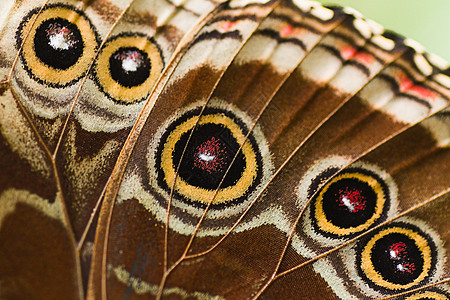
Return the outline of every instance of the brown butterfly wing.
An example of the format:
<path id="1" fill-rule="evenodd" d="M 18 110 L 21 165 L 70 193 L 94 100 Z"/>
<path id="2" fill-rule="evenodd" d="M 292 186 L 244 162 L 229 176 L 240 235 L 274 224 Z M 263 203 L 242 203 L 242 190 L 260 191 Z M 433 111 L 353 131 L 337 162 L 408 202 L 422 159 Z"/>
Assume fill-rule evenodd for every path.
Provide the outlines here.
<path id="1" fill-rule="evenodd" d="M 256 3 L 235 1 L 219 7 L 186 33 L 198 19 L 218 5 L 211 2 L 175 4 L 170 2 L 122 1 L 63 4 L 51 1 L 44 6 L 26 2 L 15 5 L 2 32 L 17 31 L 15 38 L 3 33 L 1 45 L 15 45 L 20 50 L 18 58 L 2 49 L 3 62 L 1 137 L 5 171 L 2 178 L 1 227 L 5 267 L 1 277 L 2 296 L 9 298 L 83 298 L 83 286 L 88 285 L 87 298 L 252 298 L 384 298 L 418 289 L 410 298 L 448 296 L 447 252 L 448 210 L 448 100 L 450 96 L 447 67 L 418 48 L 346 9 L 327 9 L 307 1 Z M 43 56 L 32 37 L 41 34 L 54 49 L 73 51 L 82 58 L 74 62 Z M 75 28 L 81 28 L 84 51 L 79 55 Z M 148 74 L 139 79 L 128 74 L 138 71 Z M 100 209 L 100 220 L 95 220 L 95 212 Z M 184 35 L 180 49 L 174 49 Z"/>
<path id="2" fill-rule="evenodd" d="M 342 297 L 383 297 L 445 279 L 445 272 L 436 268 L 443 265 L 445 236 L 437 225 L 424 225 L 422 219 L 448 198 L 438 198 L 449 190 L 445 176 L 448 160 L 441 152 L 447 147 L 425 123 L 435 119 L 445 128 L 449 127 L 440 113 L 448 104 L 448 87 L 432 79 L 446 77 L 399 37 L 374 30 L 367 35 L 366 24 L 360 17 L 333 11 L 323 10 L 278 3 L 248 39 L 243 38 L 236 54 L 234 43 L 236 20 L 222 15 L 210 21 L 197 35 L 159 93 L 154 95 L 130 137 L 125 158 L 116 170 L 123 182 L 109 185 L 106 201 L 100 224 L 109 236 L 106 240 L 102 232 L 94 266 L 103 269 L 102 295 L 124 295 L 133 289 L 137 298 L 146 295 L 174 297 L 276 298 L 281 296 L 293 298 Z M 372 273 L 386 275 L 384 270 L 373 272 L 352 270 L 355 262 L 342 263 L 344 257 L 357 259 L 361 253 L 353 253 L 377 230 L 383 233 L 386 226 L 400 232 L 409 228 L 411 246 L 428 239 L 430 252 L 416 254 L 431 265 L 413 283 L 400 287 L 375 281 Z M 397 168 L 409 166 L 408 172 L 423 172 L 433 160 L 440 165 L 433 189 L 410 190 L 412 185 L 430 186 L 430 181 L 418 179 L 402 186 L 403 176 L 396 173 L 395 160 Z M 278 51 L 292 51 L 303 42 L 302 37 L 313 45 L 307 55 L 296 62 L 298 68 L 281 71 Z M 348 213 L 325 217 L 319 200 L 330 188 Z M 284 39 L 267 29 L 266 23 L 278 29 L 280 35 L 301 26 L 303 32 L 289 41 L 293 45 L 282 50 Z M 314 22 L 326 23 L 318 28 L 329 33 L 314 42 Z M 217 28 L 221 33 L 216 43 L 210 42 L 203 31 L 213 32 Z M 354 218 L 353 211 L 370 211 L 370 205 L 373 212 Z M 293 9 L 305 19 L 300 21 L 291 16 Z M 388 240 L 395 248 L 405 242 Z M 246 6 L 240 13 L 245 20 L 248 14 Z M 434 263 L 424 255 L 433 251 Z M 404 271 L 409 265 L 405 263 L 397 267 Z M 367 272 L 366 282 L 357 278 Z M 256 49 L 269 49 L 267 53 L 258 53 Z M 223 55 L 224 44 L 231 50 Z M 238 146 L 231 150 L 234 138 Z M 226 72 L 221 65 L 230 64 Z M 196 48 L 202 42 L 201 51 Z"/>
<path id="3" fill-rule="evenodd" d="M 123 144 L 147 97 L 185 33 L 200 18 L 216 7 L 217 3 L 207 1 L 197 7 L 189 8 L 190 2 L 178 5 L 162 1 L 117 1 L 111 2 L 93 1 L 89 2 L 71 1 L 21 1 L 12 4 L 1 34 L 2 88 L 2 173 L 1 190 L 3 249 L 2 297 L 58 299 L 62 296 L 83 298 L 83 286 L 87 286 L 92 245 L 95 231 L 95 220 L 104 188 Z M 128 63 L 124 73 L 117 72 L 117 65 Z M 137 77 L 132 72 L 140 72 Z"/>

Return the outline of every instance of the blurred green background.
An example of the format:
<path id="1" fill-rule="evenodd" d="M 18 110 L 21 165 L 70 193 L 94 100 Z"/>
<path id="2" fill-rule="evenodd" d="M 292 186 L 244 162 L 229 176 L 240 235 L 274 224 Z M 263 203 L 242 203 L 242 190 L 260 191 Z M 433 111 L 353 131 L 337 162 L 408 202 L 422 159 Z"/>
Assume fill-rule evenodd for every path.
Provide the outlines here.
<path id="1" fill-rule="evenodd" d="M 450 0 L 345 0 L 315 0 L 324 4 L 331 4 L 351 7 L 361 12 L 365 17 L 376 21 L 385 27 L 417 41 L 424 45 L 428 52 L 434 53 L 444 58 L 450 63 Z"/>

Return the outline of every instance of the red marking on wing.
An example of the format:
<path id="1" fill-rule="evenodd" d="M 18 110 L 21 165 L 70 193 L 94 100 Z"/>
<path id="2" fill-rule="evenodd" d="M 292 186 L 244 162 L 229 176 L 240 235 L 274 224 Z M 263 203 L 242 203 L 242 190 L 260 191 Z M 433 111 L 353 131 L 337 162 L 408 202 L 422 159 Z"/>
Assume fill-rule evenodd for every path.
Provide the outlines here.
<path id="1" fill-rule="evenodd" d="M 366 208 L 366 201 L 360 190 L 347 188 L 344 190 L 339 190 L 339 193 L 337 201 L 340 207 L 341 206 L 346 206 L 350 212 L 357 212 Z"/>
<path id="2" fill-rule="evenodd" d="M 294 29 L 291 25 L 286 25 L 282 27 L 280 33 L 281 37 L 285 37 L 291 35 L 293 33 Z"/>
<path id="3" fill-rule="evenodd" d="M 362 63 L 365 64 L 370 64 L 374 61 L 374 57 L 368 53 L 362 52 L 357 51 L 354 47 L 348 46 L 346 46 L 341 49 L 341 56 L 346 60 L 352 59 Z"/>
<path id="4" fill-rule="evenodd" d="M 226 151 L 222 148 L 224 148 L 223 144 L 216 138 L 212 137 L 211 139 L 205 142 L 198 147 L 194 163 L 196 167 L 206 171 L 210 174 L 216 172 L 221 172 L 224 166 L 224 158 L 226 158 Z"/>
<path id="5" fill-rule="evenodd" d="M 350 46 L 346 46 L 341 49 L 341 54 L 344 59 L 347 60 L 354 56 L 357 51 L 356 50 L 356 49 Z"/>
<path id="6" fill-rule="evenodd" d="M 371 55 L 367 53 L 361 52 L 357 52 L 353 58 L 354 59 L 357 61 L 367 64 L 371 64 L 374 60 L 374 57 Z"/>
<path id="7" fill-rule="evenodd" d="M 425 87 L 419 85 L 415 85 L 412 80 L 409 79 L 407 75 L 402 72 L 399 72 L 398 79 L 400 92 L 405 92 L 407 91 L 415 94 L 422 98 L 427 99 L 433 100 L 437 97 L 437 93 L 428 89 Z"/>
<path id="8" fill-rule="evenodd" d="M 220 26 L 220 29 L 224 30 L 222 31 L 227 31 L 231 29 L 235 24 L 235 22 L 227 21 L 223 22 L 222 22 Z"/>

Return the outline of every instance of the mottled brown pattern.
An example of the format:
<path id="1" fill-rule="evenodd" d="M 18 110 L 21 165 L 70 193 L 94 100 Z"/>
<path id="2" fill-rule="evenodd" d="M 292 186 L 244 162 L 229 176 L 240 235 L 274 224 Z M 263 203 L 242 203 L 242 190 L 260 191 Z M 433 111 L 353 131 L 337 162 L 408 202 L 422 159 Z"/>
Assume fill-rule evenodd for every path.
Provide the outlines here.
<path id="1" fill-rule="evenodd" d="M 29 191 L 31 193 L 36 194 L 53 203 L 55 200 L 56 189 L 53 182 L 53 174 L 48 174 L 44 177 L 42 173 L 30 171 L 30 164 L 25 160 L 5 146 L 5 139 L 0 135 L 0 167 L 2 171 L 0 173 L 0 184 L 3 190 L 12 189 L 21 189 Z M 42 162 L 42 164 L 49 164 L 46 162 Z M 21 172 L 17 172 L 16 170 L 21 170 Z M 14 165 L 10 163 L 14 161 Z M 48 166 L 49 170 L 50 166 Z"/>
<path id="2" fill-rule="evenodd" d="M 161 34 L 170 42 L 171 42 L 172 49 L 170 50 L 175 51 L 176 45 L 177 47 L 178 43 L 174 41 L 177 41 L 181 40 L 183 34 L 179 29 L 172 25 L 168 24 L 168 25 L 161 26 L 161 27 L 157 29 L 160 30 Z"/>
<path id="3" fill-rule="evenodd" d="M 108 179 L 122 145 L 125 141 L 130 129 L 127 128 L 113 134 L 109 133 L 101 132 L 96 133 L 83 130 L 76 120 L 71 119 L 69 125 L 69 129 L 56 159 L 60 175 L 62 188 L 77 241 L 80 238 L 85 229 L 92 212 L 97 202 L 101 200 L 101 194 Z M 84 180 L 82 186 L 78 183 L 83 179 L 79 178 L 80 174 L 89 175 L 88 180 Z"/>
<path id="4" fill-rule="evenodd" d="M 119 7 L 115 6 L 113 2 L 106 0 L 82 0 L 85 4 L 85 6 L 88 6 L 98 13 L 101 18 L 108 22 L 112 23 L 116 22 L 115 21 L 119 16 L 122 12 L 123 11 Z"/>
<path id="5" fill-rule="evenodd" d="M 156 25 L 157 17 L 151 14 L 151 12 L 147 11 L 138 11 L 131 9 L 124 17 L 122 20 L 126 22 L 127 22 L 138 25 L 144 25 L 152 27 L 156 27 Z"/>
<path id="6" fill-rule="evenodd" d="M 0 96 L 4 96 L 3 95 L 6 91 L 8 88 L 8 87 L 7 83 L 3 82 L 1 82 L 0 85 Z"/>
<path id="7" fill-rule="evenodd" d="M 317 300 L 319 296 L 320 299 L 333 300 L 339 299 L 332 291 L 325 281 L 313 270 L 311 266 L 306 266 L 300 275 L 298 272 L 291 273 L 274 281 L 273 285 L 266 292 L 262 294 L 261 299 L 272 299 L 276 298 L 280 295 L 289 299 Z"/>

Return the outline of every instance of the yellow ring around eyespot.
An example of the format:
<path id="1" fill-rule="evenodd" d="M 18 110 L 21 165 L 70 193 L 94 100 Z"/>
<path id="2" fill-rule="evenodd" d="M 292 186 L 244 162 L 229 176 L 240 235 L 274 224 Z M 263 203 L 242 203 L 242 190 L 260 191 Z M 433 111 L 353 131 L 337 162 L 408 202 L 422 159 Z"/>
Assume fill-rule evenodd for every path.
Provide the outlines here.
<path id="1" fill-rule="evenodd" d="M 202 116 L 198 124 L 200 126 L 206 124 L 221 124 L 230 130 L 237 143 L 241 145 L 245 142 L 241 150 L 245 158 L 246 165 L 242 174 L 241 178 L 237 181 L 235 185 L 220 189 L 214 199 L 213 204 L 218 204 L 227 202 L 237 198 L 241 197 L 252 184 L 257 174 L 257 167 L 256 155 L 249 141 L 245 141 L 245 136 L 242 132 L 240 127 L 230 118 L 221 114 L 210 115 Z M 169 187 L 172 186 L 176 171 L 173 166 L 173 158 L 172 154 L 176 144 L 182 136 L 195 126 L 198 116 L 187 120 L 175 128 L 168 137 L 164 146 L 161 157 L 161 166 L 165 175 L 164 179 Z M 206 204 L 210 202 L 215 192 L 216 191 L 193 186 L 189 184 L 179 177 L 177 177 L 175 189 L 182 195 L 191 200 L 205 203 Z"/>
<path id="2" fill-rule="evenodd" d="M 425 292 L 420 292 L 412 295 L 406 298 L 406 300 L 416 300 L 427 297 L 432 299 L 439 300 L 446 300 L 450 299 L 446 296 L 432 291 L 423 291 Z"/>
<path id="3" fill-rule="evenodd" d="M 431 250 L 426 239 L 416 232 L 410 229 L 398 227 L 394 227 L 383 230 L 373 236 L 364 248 L 361 255 L 361 268 L 362 270 L 370 280 L 379 286 L 392 290 L 407 289 L 420 283 L 428 275 L 431 268 Z M 371 258 L 372 250 L 376 242 L 385 236 L 392 233 L 396 233 L 405 235 L 414 241 L 422 254 L 423 261 L 424 259 L 423 269 L 419 276 L 413 281 L 405 285 L 392 283 L 385 280 L 383 278 L 374 268 Z"/>
<path id="4" fill-rule="evenodd" d="M 50 84 L 65 85 L 76 79 L 81 77 L 89 67 L 96 53 L 97 47 L 96 35 L 91 27 L 90 23 L 86 18 L 75 11 L 64 7 L 51 7 L 39 14 L 33 27 L 31 28 L 33 18 L 30 18 L 23 28 L 21 34 L 23 40 L 26 36 L 26 33 L 31 30 L 30 34 L 25 41 L 23 47 L 23 54 L 28 68 L 36 78 Z M 36 55 L 34 49 L 34 38 L 37 28 L 44 22 L 50 19 L 58 17 L 69 21 L 77 26 L 81 34 L 84 45 L 82 55 L 74 65 L 64 70 L 58 70 L 44 64 Z"/>
<path id="5" fill-rule="evenodd" d="M 105 92 L 110 95 L 114 99 L 128 103 L 132 103 L 140 100 L 147 96 L 156 82 L 163 68 L 163 64 L 160 52 L 157 46 L 144 36 L 120 36 L 107 43 L 100 53 L 95 66 L 97 79 Z M 151 64 L 150 74 L 148 78 L 141 84 L 130 88 L 122 86 L 111 77 L 109 59 L 116 51 L 123 47 L 135 47 L 147 54 Z"/>
<path id="6" fill-rule="evenodd" d="M 354 172 L 356 173 L 347 173 L 336 176 L 336 177 L 324 186 L 319 194 L 315 203 L 315 213 L 317 220 L 317 225 L 324 231 L 339 235 L 347 235 L 352 234 L 366 230 L 379 218 L 383 212 L 384 206 L 386 201 L 386 197 L 382 187 L 376 179 L 367 175 Z M 341 179 L 357 179 L 368 184 L 374 191 L 377 197 L 375 209 L 373 216 L 364 223 L 355 227 L 343 228 L 337 226 L 330 222 L 326 217 L 323 208 L 323 196 L 330 186 Z"/>

